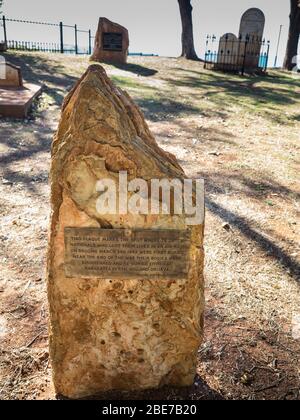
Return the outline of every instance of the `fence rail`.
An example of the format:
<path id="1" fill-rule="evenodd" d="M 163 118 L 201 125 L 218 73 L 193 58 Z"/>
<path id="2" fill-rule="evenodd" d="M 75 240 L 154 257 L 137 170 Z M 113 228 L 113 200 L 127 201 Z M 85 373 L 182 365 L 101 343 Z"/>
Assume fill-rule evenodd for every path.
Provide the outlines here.
<path id="1" fill-rule="evenodd" d="M 7 49 L 13 50 L 26 51 L 47 52 L 59 53 L 60 51 L 60 45 L 57 43 L 34 42 L 26 41 L 18 41 L 10 40 L 8 41 L 7 42 Z"/>
<path id="2" fill-rule="evenodd" d="M 218 40 L 216 36 L 207 36 L 206 44 L 205 61 L 204 67 L 206 68 L 228 72 L 235 72 L 243 74 L 246 72 L 266 72 L 268 66 L 270 47 L 270 42 L 256 37 L 247 35 L 237 38 L 231 34 L 227 34 Z"/>
<path id="3" fill-rule="evenodd" d="M 6 45 L 7 49 L 20 51 L 56 53 L 66 54 L 87 55 L 92 55 L 92 43 L 95 38 L 90 30 L 79 29 L 77 24 L 73 25 L 68 25 L 61 22 L 57 23 L 43 22 L 19 19 L 13 19 L 3 16 L 0 19 L 0 25 L 3 29 L 3 36 L 2 40 Z M 10 32 L 10 27 L 9 23 L 16 23 L 30 25 L 39 25 L 57 28 L 57 42 L 49 42 L 17 40 L 9 38 Z M 70 29 L 74 31 L 74 44 L 67 44 L 65 41 L 65 29 Z M 159 55 L 153 54 L 149 54 L 129 52 L 130 57 L 131 56 L 157 57 Z M 86 34 L 86 41 L 85 45 L 80 45 L 79 40 L 79 34 Z M 1 43 L 1 36 L 0 41 Z"/>
<path id="4" fill-rule="evenodd" d="M 3 37 L 3 41 L 6 45 L 8 49 L 16 50 L 29 51 L 52 52 L 56 53 L 87 54 L 91 55 L 92 51 L 92 45 L 93 37 L 90 29 L 88 30 L 79 29 L 77 25 L 67 25 L 62 22 L 56 23 L 42 22 L 18 19 L 13 19 L 2 16 Z M 30 25 L 39 25 L 53 27 L 57 28 L 57 36 L 58 42 L 44 42 L 34 41 L 14 40 L 9 38 L 9 23 L 16 23 Z M 65 34 L 65 29 L 70 29 L 74 31 L 74 45 L 69 45 L 64 42 Z M 86 42 L 84 46 L 79 46 L 78 35 L 80 34 L 86 34 Z"/>
<path id="5" fill-rule="evenodd" d="M 14 22 L 19 23 L 26 23 L 39 25 L 54 26 L 59 26 L 59 24 L 55 23 L 40 22 L 32 21 L 17 19 L 5 18 L 6 21 Z"/>

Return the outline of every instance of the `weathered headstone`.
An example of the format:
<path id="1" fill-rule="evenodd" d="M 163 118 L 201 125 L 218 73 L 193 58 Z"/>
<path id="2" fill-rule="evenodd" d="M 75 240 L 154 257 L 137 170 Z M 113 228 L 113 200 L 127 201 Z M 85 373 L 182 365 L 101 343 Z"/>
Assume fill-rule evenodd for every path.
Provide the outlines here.
<path id="1" fill-rule="evenodd" d="M 128 30 L 122 26 L 109 20 L 105 18 L 100 18 L 99 21 L 98 28 L 95 39 L 95 44 L 93 54 L 91 58 L 92 61 L 101 62 L 106 62 L 110 63 L 123 64 L 127 62 L 128 51 L 129 45 L 129 37 Z"/>
<path id="2" fill-rule="evenodd" d="M 242 53 L 245 57 L 244 65 L 246 70 L 254 70 L 258 68 L 260 56 L 261 46 L 264 31 L 265 23 L 265 15 L 260 9 L 256 8 L 251 8 L 244 13 L 241 19 L 240 27 L 239 32 L 239 36 L 243 44 L 242 47 Z"/>
<path id="3" fill-rule="evenodd" d="M 22 118 L 27 117 L 34 99 L 41 93 L 42 86 L 30 83 L 23 83 L 21 68 L 14 65 L 6 61 L 4 57 L 0 57 L 0 115 L 5 117 Z"/>
<path id="4" fill-rule="evenodd" d="M 52 213 L 48 260 L 48 292 L 50 311 L 50 351 L 56 392 L 67 397 L 78 398 L 110 390 L 135 390 L 160 387 L 164 385 L 185 386 L 192 384 L 196 370 L 197 351 L 202 338 L 204 297 L 203 284 L 203 212 L 196 226 L 187 224 L 186 214 L 175 213 L 175 198 L 170 214 L 153 211 L 155 205 L 166 200 L 161 195 L 156 204 L 135 183 L 137 179 L 154 189 L 153 179 L 184 179 L 184 173 L 174 157 L 160 149 L 150 132 L 141 112 L 126 93 L 113 85 L 100 65 L 92 65 L 65 100 L 60 123 L 52 148 L 51 189 Z M 111 206 L 107 213 L 99 213 L 99 199 L 103 198 L 110 183 L 116 183 L 118 192 L 118 213 Z M 145 209 L 129 212 L 119 210 L 126 200 L 135 200 L 134 190 L 139 195 L 138 204 Z M 126 173 L 132 189 L 122 190 L 120 179 Z M 107 201 L 113 200 L 113 196 L 108 195 Z M 147 214 L 150 204 L 152 211 Z"/>
<path id="5" fill-rule="evenodd" d="M 239 32 L 239 36 L 244 37 L 244 39 L 247 35 L 254 36 L 262 40 L 265 24 L 265 15 L 260 9 L 256 8 L 251 8 L 244 13 L 241 19 L 240 27 Z"/>
<path id="6" fill-rule="evenodd" d="M 10 63 L 5 60 L 0 60 L 0 87 L 21 87 L 23 86 L 23 82 L 22 77 L 21 68 L 14 65 Z"/>
<path id="7" fill-rule="evenodd" d="M 219 46 L 217 63 L 216 68 L 220 70 L 231 71 L 236 70 L 240 55 L 239 50 L 239 41 L 235 35 L 231 33 L 227 33 L 220 38 Z"/>

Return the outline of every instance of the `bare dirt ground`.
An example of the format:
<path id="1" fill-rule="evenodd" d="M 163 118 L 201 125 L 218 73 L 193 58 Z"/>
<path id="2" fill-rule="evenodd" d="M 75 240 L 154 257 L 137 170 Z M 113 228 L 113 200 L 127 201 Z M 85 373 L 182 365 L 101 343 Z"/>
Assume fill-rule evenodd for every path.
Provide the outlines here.
<path id="1" fill-rule="evenodd" d="M 266 77 L 241 77 L 206 71 L 200 63 L 160 58 L 134 58 L 127 66 L 106 68 L 117 84 L 128 91 L 142 108 L 161 147 L 175 154 L 189 176 L 205 178 L 207 191 L 206 254 L 206 316 L 205 339 L 199 353 L 198 376 L 193 387 L 184 390 L 168 389 L 130 394 L 109 394 L 98 398 L 202 399 L 300 399 L 300 342 L 292 331 L 292 325 L 300 311 L 299 199 L 300 147 L 300 78 L 283 72 L 272 72 Z M 18 53 L 8 55 L 9 60 L 21 66 L 26 80 L 45 84 L 43 94 L 30 117 L 25 121 L 0 120 L 0 366 L 0 399 L 54 399 L 47 345 L 47 306 L 45 280 L 45 259 L 49 210 L 49 194 L 48 177 L 52 136 L 58 124 L 60 106 L 66 93 L 88 65 L 88 59 L 68 56 Z"/>

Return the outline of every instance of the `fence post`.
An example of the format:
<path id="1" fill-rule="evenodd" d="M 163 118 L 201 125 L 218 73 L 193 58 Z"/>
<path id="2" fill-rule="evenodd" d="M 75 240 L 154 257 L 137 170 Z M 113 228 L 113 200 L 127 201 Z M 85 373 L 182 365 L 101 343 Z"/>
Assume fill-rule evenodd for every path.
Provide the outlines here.
<path id="1" fill-rule="evenodd" d="M 208 34 L 206 40 L 206 45 L 205 60 L 204 69 L 208 68 L 207 67 L 207 66 L 209 59 L 210 54 L 209 45 L 209 41 L 210 37 Z"/>
<path id="2" fill-rule="evenodd" d="M 6 23 L 6 19 L 4 15 L 3 15 L 2 19 L 3 21 L 4 40 L 6 46 L 7 44 L 7 32 Z"/>
<path id="3" fill-rule="evenodd" d="M 245 67 L 247 55 L 247 50 L 248 44 L 250 37 L 249 39 L 249 35 L 246 35 L 245 44 L 244 56 L 243 60 L 242 71 L 242 76 L 244 76 L 245 71 Z"/>
<path id="4" fill-rule="evenodd" d="M 91 30 L 89 30 L 89 55 L 93 54 L 92 53 L 92 39 Z"/>
<path id="5" fill-rule="evenodd" d="M 269 58 L 270 48 L 270 41 L 268 41 L 267 54 L 265 66 L 265 71 L 267 71 Z"/>
<path id="6" fill-rule="evenodd" d="M 63 22 L 60 22 L 59 27 L 60 25 L 60 53 L 63 54 L 64 52 L 64 46 L 63 31 Z"/>
<path id="7" fill-rule="evenodd" d="M 78 34 L 77 25 L 76 23 L 74 27 L 75 31 L 75 53 L 77 56 L 78 52 Z"/>

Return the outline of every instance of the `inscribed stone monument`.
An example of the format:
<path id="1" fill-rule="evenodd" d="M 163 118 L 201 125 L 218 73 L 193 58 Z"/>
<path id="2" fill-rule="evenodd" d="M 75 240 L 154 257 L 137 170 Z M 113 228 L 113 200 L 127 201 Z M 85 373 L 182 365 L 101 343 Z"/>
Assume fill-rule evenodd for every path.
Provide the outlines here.
<path id="1" fill-rule="evenodd" d="M 220 38 L 218 54 L 218 58 L 216 68 L 220 70 L 230 71 L 236 69 L 236 66 L 239 60 L 239 41 L 235 35 L 231 33 L 227 33 Z"/>
<path id="2" fill-rule="evenodd" d="M 52 145 L 51 191 L 52 213 L 48 257 L 48 294 L 50 310 L 50 351 L 56 392 L 67 397 L 78 398 L 110 390 L 135 390 L 160 387 L 164 385 L 185 386 L 193 384 L 197 361 L 197 353 L 203 334 L 204 287 L 203 282 L 203 245 L 204 215 L 196 226 L 187 225 L 185 214 L 139 214 L 108 213 L 100 216 L 96 204 L 103 193 L 96 186 L 108 179 L 120 187 L 119 174 L 128 173 L 128 180 L 141 179 L 148 185 L 152 179 L 185 179 L 184 173 L 174 156 L 160 149 L 149 130 L 142 114 L 127 93 L 113 85 L 101 65 L 92 65 L 73 89 L 64 102 L 60 124 Z M 140 199 L 148 205 L 148 199 L 141 194 Z"/>
<path id="3" fill-rule="evenodd" d="M 14 65 L 6 61 L 4 57 L 0 57 L 0 115 L 5 117 L 20 118 L 27 117 L 33 102 L 40 94 L 42 90 L 42 86 L 30 83 L 23 83 L 21 68 Z"/>
<path id="4" fill-rule="evenodd" d="M 251 8 L 244 13 L 241 19 L 239 32 L 239 36 L 244 38 L 248 35 L 250 36 L 254 36 L 261 41 L 263 37 L 263 35 L 265 24 L 265 15 L 260 9 L 256 8 Z"/>
<path id="5" fill-rule="evenodd" d="M 245 57 L 245 69 L 250 71 L 258 68 L 259 64 L 260 54 L 265 24 L 265 15 L 260 9 L 252 8 L 247 10 L 242 17 L 240 25 L 239 36 L 243 43 L 243 47 L 242 52 Z"/>
<path id="6" fill-rule="evenodd" d="M 22 77 L 21 68 L 14 65 L 4 60 L 0 60 L 0 87 L 14 87 L 18 88 L 23 86 L 23 82 Z"/>
<path id="7" fill-rule="evenodd" d="M 90 61 L 113 63 L 119 64 L 123 64 L 127 62 L 128 51 L 129 45 L 129 37 L 128 30 L 122 26 L 109 20 L 105 18 L 100 18 L 99 21 L 98 28 L 95 39 L 95 44 L 93 54 Z"/>

